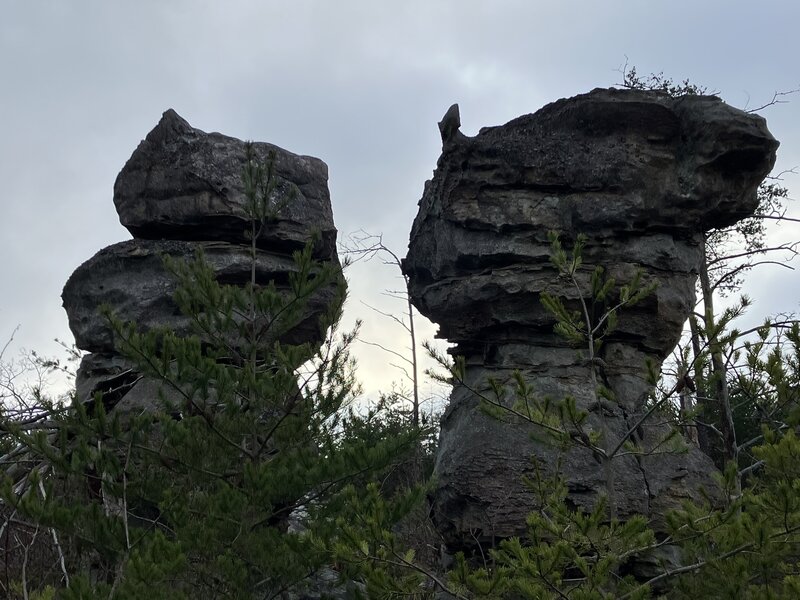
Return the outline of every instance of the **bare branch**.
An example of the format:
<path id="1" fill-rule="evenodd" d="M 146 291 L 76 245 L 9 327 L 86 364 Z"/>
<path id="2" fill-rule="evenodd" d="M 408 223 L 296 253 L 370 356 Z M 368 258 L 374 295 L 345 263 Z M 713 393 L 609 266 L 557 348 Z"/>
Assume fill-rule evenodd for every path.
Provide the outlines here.
<path id="1" fill-rule="evenodd" d="M 12 332 L 12 333 L 0 352 L 0 361 L 2 360 L 6 351 L 12 342 L 13 342 L 14 338 L 20 327 L 20 325 L 17 325 Z"/>
<path id="2" fill-rule="evenodd" d="M 394 321 L 407 330 L 405 331 L 410 331 L 409 327 L 403 320 L 399 318 L 395 315 L 388 313 L 376 308 L 365 302 L 361 301 L 363 305 L 377 313 L 390 319 Z"/>
<path id="3" fill-rule="evenodd" d="M 755 113 L 777 104 L 787 103 L 789 101 L 782 98 L 800 92 L 800 87 L 786 91 L 775 91 L 770 101 L 754 109 L 748 109 L 745 107 L 745 112 L 751 113 Z"/>
<path id="4" fill-rule="evenodd" d="M 720 256 L 714 259 L 706 261 L 709 267 L 716 265 L 715 264 L 740 258 L 749 257 L 754 255 L 763 254 L 770 252 L 787 251 L 791 253 L 793 257 L 798 255 L 798 251 L 797 248 L 800 242 L 793 242 L 789 244 L 783 244 L 779 246 L 747 251 L 732 255 Z"/>
<path id="5" fill-rule="evenodd" d="M 364 344 L 372 346 L 377 347 L 385 352 L 389 353 L 395 356 L 408 363 L 413 365 L 412 361 L 403 355 L 380 344 L 379 343 L 367 341 L 359 338 L 358 341 Z"/>

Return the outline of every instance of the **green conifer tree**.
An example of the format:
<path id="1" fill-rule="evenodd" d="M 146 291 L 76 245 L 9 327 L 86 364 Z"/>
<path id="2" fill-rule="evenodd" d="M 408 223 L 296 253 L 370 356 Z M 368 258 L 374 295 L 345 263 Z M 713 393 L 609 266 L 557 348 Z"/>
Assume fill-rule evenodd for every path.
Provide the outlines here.
<path id="1" fill-rule="evenodd" d="M 367 472 L 384 467 L 405 449 L 413 447 L 413 431 L 378 440 L 347 434 L 339 422 L 356 389 L 347 349 L 353 332 L 336 341 L 329 335 L 323 345 L 285 343 L 288 334 L 307 317 L 307 303 L 319 293 L 334 298 L 319 325 L 321 335 L 337 323 L 344 297 L 344 282 L 339 265 L 312 261 L 313 239 L 297 254 L 287 290 L 261 278 L 257 270 L 259 233 L 283 207 L 272 204 L 275 181 L 271 164 L 261 165 L 250 152 L 243 177 L 249 203 L 251 279 L 244 287 L 221 284 L 201 254 L 187 263 L 165 257 L 165 265 L 177 278 L 176 304 L 193 322 L 196 335 L 182 339 L 170 331 L 139 332 L 136 323 L 122 323 L 107 309 L 118 349 L 142 374 L 158 383 L 161 390 L 152 410 L 137 414 L 106 413 L 102 397 L 60 415 L 49 432 L 15 429 L 15 437 L 38 462 L 22 486 L 5 485 L 2 498 L 20 514 L 59 533 L 66 556 L 63 598 L 272 598 L 308 583 L 329 560 L 339 514 L 348 514 L 347 484 Z"/>

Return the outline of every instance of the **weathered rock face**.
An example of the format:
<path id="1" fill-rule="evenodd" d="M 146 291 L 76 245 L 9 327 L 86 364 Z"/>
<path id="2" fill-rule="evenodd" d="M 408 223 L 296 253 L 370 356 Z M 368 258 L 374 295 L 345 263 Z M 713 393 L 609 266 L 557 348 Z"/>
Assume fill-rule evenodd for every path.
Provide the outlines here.
<path id="1" fill-rule="evenodd" d="M 488 376 L 504 381 L 517 369 L 540 397 L 575 397 L 578 407 L 589 412 L 588 428 L 601 429 L 601 409 L 611 439 L 624 439 L 633 429 L 636 442 L 646 450 L 658 446 L 668 429 L 652 419 L 635 427 L 651 388 L 645 377 L 647 359 L 659 365 L 675 345 L 695 300 L 694 286 L 705 230 L 732 224 L 755 210 L 757 186 L 773 166 L 777 144 L 761 118 L 736 110 L 714 97 L 694 96 L 675 98 L 653 92 L 599 89 L 584 95 L 559 101 L 498 127 L 484 128 L 475 138 L 460 134 L 457 109 L 451 109 L 441 124 L 443 151 L 432 180 L 427 182 L 404 265 L 415 306 L 440 326 L 439 336 L 456 344 L 451 353 L 466 357 L 466 385 L 455 388 L 442 422 L 433 501 L 438 527 L 453 548 L 525 532 L 525 516 L 536 504 L 520 481 L 533 473 L 532 455 L 551 473 L 558 461 L 575 506 L 590 507 L 605 488 L 606 477 L 588 449 L 575 447 L 563 452 L 546 443 L 532 441 L 535 426 L 502 422 L 481 412 L 475 390 L 485 389 Z M 619 286 L 627 284 L 641 268 L 644 285 L 654 281 L 658 287 L 650 297 L 620 313 L 618 327 L 603 345 L 601 367 L 589 365 L 569 343 L 554 333 L 554 319 L 540 304 L 542 291 L 561 298 L 570 308 L 578 308 L 578 293 L 552 266 L 548 231 L 557 231 L 568 248 L 580 233 L 588 237 L 578 278 L 582 296 L 589 297 L 589 274 L 600 264 Z M 712 462 L 693 446 L 684 454 L 627 455 L 612 460 L 614 499 L 617 515 L 646 514 L 655 521 L 684 498 L 697 498 L 701 487 L 711 487 Z M 599 381 L 615 393 L 616 403 L 599 403 L 590 376 L 594 367 Z"/>
<path id="2" fill-rule="evenodd" d="M 157 328 L 167 328 L 182 336 L 193 334 L 191 320 L 181 313 L 173 300 L 177 282 L 174 276 L 164 269 L 163 256 L 192 261 L 198 249 L 202 249 L 204 258 L 214 271 L 218 281 L 228 284 L 244 286 L 251 278 L 251 261 L 248 248 L 225 242 L 192 242 L 168 240 L 131 240 L 106 247 L 79 267 L 71 276 L 64 288 L 63 301 L 77 346 L 83 350 L 108 353 L 114 351 L 114 340 L 106 319 L 97 309 L 103 305 L 112 306 L 117 317 L 126 322 L 135 322 L 142 332 Z M 333 301 L 336 290 L 332 287 L 323 290 L 310 300 L 307 317 L 280 340 L 284 343 L 295 344 L 320 341 L 319 317 Z M 278 290 L 288 291 L 290 275 L 298 270 L 291 255 L 260 251 L 256 258 L 256 282 L 263 285 L 273 281 Z"/>
<path id="3" fill-rule="evenodd" d="M 135 238 L 105 248 L 78 268 L 67 282 L 61 297 L 78 347 L 91 353 L 83 358 L 76 382 L 79 401 L 90 402 L 96 392 L 103 391 L 105 405 L 123 412 L 146 410 L 159 404 L 158 384 L 140 376 L 115 350 L 112 330 L 98 308 L 107 304 L 122 321 L 136 322 L 142 332 L 163 327 L 185 336 L 193 332 L 189 319 L 181 313 L 173 300 L 177 280 L 165 269 L 162 256 L 191 260 L 200 250 L 220 283 L 244 285 L 251 280 L 251 263 L 249 243 L 245 233 L 249 226 L 242 176 L 246 158 L 246 144 L 238 139 L 195 129 L 170 109 L 127 161 L 115 184 L 114 199 L 121 221 Z M 278 184 L 271 200 L 277 211 L 258 237 L 255 273 L 257 283 L 273 282 L 277 290 L 289 292 L 291 276 L 297 269 L 291 254 L 314 238 L 314 257 L 338 265 L 335 242 L 336 236 L 327 184 L 327 166 L 319 159 L 295 155 L 271 144 L 253 143 L 254 159 L 267 162 L 271 155 Z M 337 298 L 337 284 L 314 292 L 297 323 L 281 334 L 280 341 L 293 344 L 322 342 L 319 320 Z"/>
<path id="4" fill-rule="evenodd" d="M 246 142 L 217 133 L 207 133 L 193 128 L 171 108 L 135 151 L 118 176 L 114 186 L 114 201 L 122 224 L 138 239 L 206 240 L 247 241 L 244 234 L 249 224 L 242 174 L 246 159 Z M 318 158 L 297 155 L 270 144 L 258 142 L 251 146 L 256 159 L 264 163 L 272 155 L 277 185 L 272 203 L 281 209 L 276 220 L 259 237 L 259 246 L 273 250 L 290 251 L 303 248 L 313 231 L 321 235 L 321 241 L 316 250 L 316 257 L 327 259 L 336 258 L 336 236 L 327 184 L 328 174 L 327 165 Z"/>

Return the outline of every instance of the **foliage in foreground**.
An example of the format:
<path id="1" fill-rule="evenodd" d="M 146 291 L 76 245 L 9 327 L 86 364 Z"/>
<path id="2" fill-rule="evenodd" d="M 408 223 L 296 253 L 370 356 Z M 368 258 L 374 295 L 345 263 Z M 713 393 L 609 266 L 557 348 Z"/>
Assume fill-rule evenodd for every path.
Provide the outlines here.
<path id="1" fill-rule="evenodd" d="M 454 565 L 446 575 L 434 573 L 403 548 L 391 531 L 390 511 L 378 494 L 364 497 L 358 514 L 366 527 L 346 532 L 349 543 L 339 546 L 339 560 L 368 583 L 369 597 L 392 597 L 399 594 L 420 597 L 440 589 L 460 598 L 505 598 L 606 600 L 614 598 L 652 598 L 667 593 L 669 598 L 794 598 L 798 595 L 800 524 L 800 442 L 794 432 L 800 421 L 798 410 L 800 329 L 796 323 L 786 335 L 772 337 L 768 356 L 762 357 L 767 333 L 759 333 L 760 343 L 745 345 L 750 372 L 747 382 L 762 382 L 761 392 L 771 391 L 772 401 L 781 403 L 785 419 L 777 430 L 765 426 L 752 453 L 757 462 L 751 464 L 749 485 L 741 490 L 738 464 L 730 462 L 720 482 L 727 499 L 723 505 L 688 503 L 664 517 L 666 522 L 656 533 L 641 516 L 619 521 L 606 509 L 613 498 L 608 494 L 589 512 L 571 507 L 559 467 L 548 478 L 537 469 L 535 479 L 526 482 L 540 508 L 530 514 L 525 539 L 509 539 L 475 557 L 456 556 Z M 632 444 L 609 443 L 606 431 L 586 429 L 585 416 L 569 398 L 558 401 L 539 398 L 519 373 L 511 382 L 516 400 L 510 407 L 498 400 L 507 390 L 498 382 L 490 382 L 488 395 L 475 389 L 489 412 L 501 418 L 508 415 L 531 422 L 542 436 L 563 449 L 575 444 L 594 454 L 601 465 L 622 448 L 634 453 L 646 452 Z M 602 281 L 602 273 L 595 270 L 583 312 L 573 313 L 553 298 L 545 302 L 558 321 L 557 330 L 593 357 L 604 336 L 611 332 L 618 312 L 646 292 L 646 287 L 630 284 L 613 293 L 614 284 Z M 569 258 L 553 236 L 553 262 L 562 274 L 574 279 L 581 265 L 579 244 Z M 464 385 L 463 361 L 449 365 L 449 378 L 458 384 Z M 607 308 L 592 318 L 586 307 L 606 303 Z M 598 387 L 597 393 L 613 403 L 614 396 Z M 357 538 L 358 531 L 373 531 L 372 538 Z M 654 414 L 660 407 L 656 403 L 646 414 Z"/>
<path id="2" fill-rule="evenodd" d="M 412 485 L 429 470 L 429 453 L 415 451 L 410 475 L 399 466 L 404 449 L 415 446 L 418 433 L 393 411 L 343 414 L 355 384 L 347 368 L 347 344 L 327 343 L 321 351 L 280 343 L 281 335 L 295 325 L 309 297 L 339 275 L 312 263 L 308 249 L 297 256 L 297 273 L 288 296 L 255 279 L 244 289 L 220 286 L 202 261 L 172 267 L 183 284 L 180 299 L 183 309 L 195 318 L 200 337 L 182 341 L 164 331 L 143 335 L 123 323 L 114 323 L 122 348 L 139 369 L 167 386 L 160 409 L 140 414 L 106 413 L 103 398 L 72 413 L 53 410 L 49 427 L 38 432 L 6 422 L 3 451 L 13 439 L 38 460 L 28 477 L 8 483 L 2 492 L 14 519 L 24 517 L 35 524 L 34 539 L 52 538 L 63 566 L 63 580 L 54 587 L 23 579 L 6 586 L 5 592 L 28 598 L 75 598 L 275 597 L 332 564 L 344 578 L 360 583 L 351 590 L 353 596 L 428 598 L 444 590 L 459 598 L 556 598 L 593 599 L 658 597 L 668 589 L 670 598 L 799 598 L 800 442 L 797 438 L 800 340 L 797 324 L 775 339 L 766 327 L 755 342 L 737 345 L 737 333 L 722 334 L 727 318 L 708 319 L 697 336 L 728 347 L 727 357 L 741 356 L 744 367 L 727 374 L 740 445 L 739 464 L 729 463 L 722 483 L 728 492 L 726 506 L 689 505 L 666 516 L 666 529 L 655 534 L 643 519 L 615 520 L 612 496 L 587 513 L 569 507 L 564 480 L 541 475 L 527 482 L 542 508 L 530 514 L 526 538 L 506 540 L 478 557 L 457 556 L 450 570 L 442 573 L 396 525 L 423 502 L 424 489 Z M 545 403 L 519 377 L 514 388 L 519 402 L 555 444 L 579 444 L 608 464 L 620 451 L 640 452 L 598 430 L 574 435 L 584 416 L 568 399 Z M 593 304 L 600 300 L 605 316 L 584 327 L 585 314 L 570 312 L 555 298 L 544 299 L 559 319 L 559 331 L 583 347 L 591 366 L 620 309 L 638 300 L 648 287 L 630 281 L 627 294 L 612 294 L 614 284 L 598 270 L 591 276 Z M 254 234 L 270 217 L 268 172 L 251 165 Z M 554 243 L 554 260 L 564 276 L 573 277 L 580 267 L 580 251 L 570 256 Z M 677 85 L 662 77 L 649 83 L 672 95 L 703 92 L 687 82 Z M 714 377 L 696 378 L 701 393 L 713 397 Z M 298 386 L 296 375 L 302 364 L 315 365 Z M 633 564 L 647 557 L 650 570 L 633 572 Z M 597 385 L 597 396 L 613 402 L 613 397 Z M 228 343 L 232 338 L 250 340 L 243 348 Z M 696 353 L 695 363 L 708 360 L 708 351 Z M 749 240 L 758 237 L 750 230 L 739 232 Z M 669 400 L 662 397 L 657 408 L 668 408 Z M 336 321 L 334 310 L 321 327 Z"/>
<path id="3" fill-rule="evenodd" d="M 256 278 L 257 237 L 275 213 L 271 201 L 274 182 L 270 168 L 250 160 L 244 176 L 251 203 L 251 280 L 243 287 L 220 284 L 201 255 L 187 263 L 164 259 L 180 284 L 175 299 L 182 312 L 191 318 L 196 335 L 182 339 L 170 331 L 140 332 L 135 324 L 120 322 L 107 310 L 119 350 L 138 372 L 158 384 L 158 398 L 124 410 L 111 393 L 52 415 L 47 427 L 35 430 L 9 424 L 9 432 L 35 466 L 22 480 L 6 480 L 1 495 L 9 510 L 57 536 L 64 586 L 60 598 L 272 598 L 305 583 L 327 564 L 340 517 L 351 514 L 349 485 L 388 468 L 417 444 L 418 432 L 411 426 L 379 439 L 342 421 L 356 389 L 348 353 L 352 332 L 337 342 L 330 336 L 318 351 L 312 343 L 289 345 L 282 340 L 306 318 L 310 298 L 334 291 L 330 310 L 319 323 L 320 337 L 339 319 L 345 286 L 338 265 L 312 261 L 313 240 L 295 256 L 295 271 L 290 275 L 288 290 Z M 22 569 L 23 586 L 29 585 Z"/>

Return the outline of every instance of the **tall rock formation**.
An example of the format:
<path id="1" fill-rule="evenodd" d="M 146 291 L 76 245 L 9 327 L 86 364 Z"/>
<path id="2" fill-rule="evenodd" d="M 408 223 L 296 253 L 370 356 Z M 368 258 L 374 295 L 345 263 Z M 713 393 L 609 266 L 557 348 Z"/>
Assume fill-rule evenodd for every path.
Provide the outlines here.
<path id="1" fill-rule="evenodd" d="M 103 392 L 105 408 L 120 411 L 147 410 L 159 404 L 158 385 L 140 374 L 115 351 L 113 335 L 99 308 L 108 304 L 120 319 L 137 323 L 142 331 L 164 326 L 182 335 L 192 333 L 190 320 L 179 312 L 173 300 L 176 282 L 163 266 L 163 255 L 189 259 L 200 249 L 222 283 L 245 285 L 251 278 L 250 248 L 246 233 L 250 225 L 242 176 L 246 158 L 246 143 L 218 133 L 208 134 L 192 127 L 170 108 L 134 152 L 118 176 L 114 188 L 114 202 L 123 225 L 132 233 L 135 239 L 108 246 L 78 268 L 65 285 L 62 298 L 78 348 L 90 352 L 83 359 L 76 378 L 78 401 L 90 403 L 97 392 Z M 290 274 L 297 270 L 291 254 L 315 238 L 314 258 L 338 264 L 336 236 L 327 184 L 327 165 L 317 158 L 296 155 L 270 144 L 252 143 L 253 159 L 264 162 L 272 159 L 277 185 L 270 200 L 278 209 L 257 240 L 256 280 L 260 283 L 274 282 L 278 290 L 288 289 Z M 335 284 L 316 293 L 308 303 L 306 315 L 280 341 L 294 344 L 323 341 L 318 320 L 337 296 Z"/>
<path id="2" fill-rule="evenodd" d="M 646 361 L 660 365 L 676 343 L 695 300 L 695 284 L 705 230 L 733 224 L 756 209 L 756 188 L 773 166 L 777 144 L 761 118 L 730 107 L 714 96 L 672 97 L 656 92 L 598 89 L 586 94 L 562 100 L 501 126 L 482 129 L 474 138 L 460 133 L 457 107 L 450 109 L 440 125 L 444 147 L 432 180 L 426 183 L 404 266 L 414 304 L 440 327 L 439 336 L 455 344 L 450 353 L 466 358 L 465 385 L 456 386 L 442 422 L 433 496 L 436 523 L 451 549 L 525 533 L 525 517 L 536 505 L 521 479 L 533 473 L 532 455 L 551 473 L 559 459 L 572 504 L 588 509 L 605 489 L 607 478 L 590 451 L 574 446 L 564 452 L 531 436 L 542 431 L 527 423 L 500 421 L 482 412 L 475 390 L 486 389 L 486 379 L 507 380 L 516 369 L 540 397 L 575 398 L 578 408 L 588 412 L 587 428 L 599 430 L 604 419 L 610 437 L 623 440 L 628 433 L 643 450 L 655 450 L 667 428 L 652 418 L 636 428 L 651 386 L 646 379 Z M 578 295 L 571 283 L 561 280 L 550 260 L 549 231 L 557 231 L 567 247 L 581 234 L 588 237 L 578 278 L 582 297 L 589 297 L 589 278 L 595 266 L 602 265 L 619 286 L 628 283 L 641 268 L 644 284 L 657 283 L 656 291 L 640 303 L 621 312 L 617 328 L 606 341 L 596 365 L 588 364 L 575 347 L 553 332 L 555 320 L 539 301 L 543 291 L 561 298 L 569 308 L 579 308 Z M 712 487 L 713 463 L 692 445 L 685 454 L 624 455 L 612 460 L 615 513 L 622 518 L 637 512 L 655 521 L 684 498 L 697 498 L 703 486 Z M 600 382 L 615 393 L 616 402 L 599 402 L 590 378 L 592 368 Z M 512 403 L 511 391 L 501 401 Z"/>

